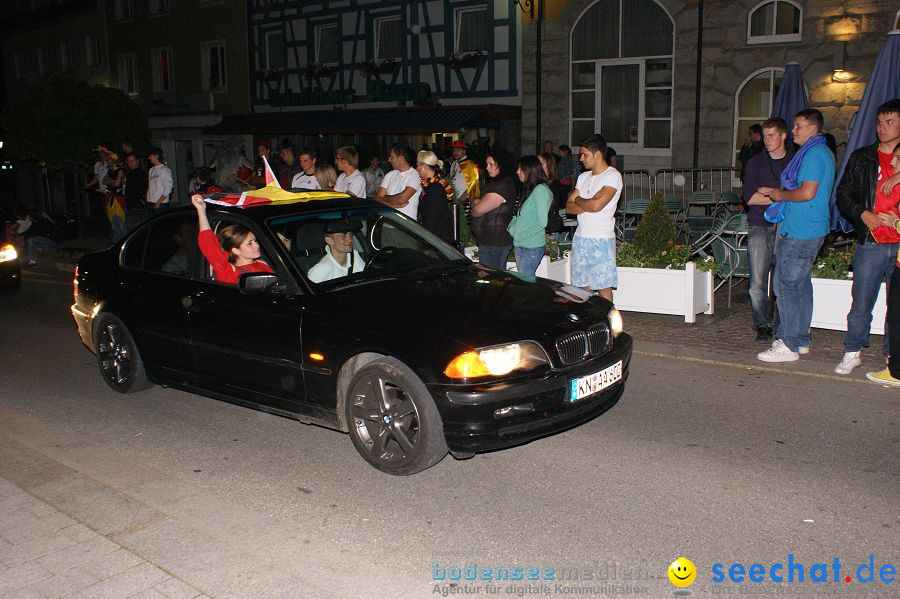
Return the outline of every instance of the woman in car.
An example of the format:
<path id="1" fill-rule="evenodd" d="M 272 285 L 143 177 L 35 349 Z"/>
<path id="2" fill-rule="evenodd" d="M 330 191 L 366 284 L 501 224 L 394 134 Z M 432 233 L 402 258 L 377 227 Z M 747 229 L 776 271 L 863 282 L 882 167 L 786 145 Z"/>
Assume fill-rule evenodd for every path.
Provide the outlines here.
<path id="1" fill-rule="evenodd" d="M 418 219 L 423 226 L 449 244 L 453 245 L 453 227 L 450 209 L 451 210 L 453 194 L 452 188 L 445 178 L 440 175 L 443 168 L 443 164 L 432 151 L 423 150 L 418 152 L 416 169 L 420 177 L 422 192 L 419 200 Z"/>
<path id="2" fill-rule="evenodd" d="M 242 272 L 273 272 L 272 268 L 260 259 L 261 254 L 259 244 L 253 232 L 243 225 L 233 224 L 222 227 L 217 235 L 212 232 L 207 216 L 205 200 L 197 193 L 190 198 L 197 211 L 199 227 L 198 244 L 201 251 L 212 267 L 216 282 L 236 285 Z"/>
<path id="3" fill-rule="evenodd" d="M 553 200 L 553 195 L 546 183 L 546 176 L 537 156 L 529 155 L 520 158 L 516 173 L 522 185 L 519 206 L 507 229 L 512 236 L 518 273 L 534 275 L 543 256 L 546 243 L 545 230 L 547 223 L 549 210 Z"/>
<path id="4" fill-rule="evenodd" d="M 515 208 L 517 193 L 513 178 L 512 159 L 502 149 L 494 148 L 486 158 L 486 170 L 488 177 L 485 185 L 482 190 L 482 196 L 472 200 L 472 229 L 478 244 L 479 261 L 482 265 L 505 270 L 507 257 L 512 248 L 513 240 L 507 229 Z"/>

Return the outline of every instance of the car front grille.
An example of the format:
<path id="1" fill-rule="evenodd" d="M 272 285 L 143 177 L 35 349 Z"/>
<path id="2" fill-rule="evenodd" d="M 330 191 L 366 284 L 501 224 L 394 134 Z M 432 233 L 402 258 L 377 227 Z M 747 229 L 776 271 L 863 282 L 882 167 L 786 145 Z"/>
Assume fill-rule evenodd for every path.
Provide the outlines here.
<path id="1" fill-rule="evenodd" d="M 556 341 L 556 349 L 563 365 L 569 365 L 577 363 L 590 357 L 598 357 L 608 352 L 612 345 L 612 336 L 608 327 L 604 322 L 590 326 L 586 331 L 574 331 L 561 336 Z"/>

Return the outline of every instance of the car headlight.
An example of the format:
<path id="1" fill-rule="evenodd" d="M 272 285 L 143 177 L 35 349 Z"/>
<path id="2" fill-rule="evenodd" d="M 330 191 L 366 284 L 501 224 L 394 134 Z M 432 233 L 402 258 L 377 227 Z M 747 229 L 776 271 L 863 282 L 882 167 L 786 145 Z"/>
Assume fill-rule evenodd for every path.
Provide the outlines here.
<path id="1" fill-rule="evenodd" d="M 537 343 L 530 341 L 520 342 L 479 348 L 462 354 L 453 359 L 443 371 L 446 376 L 456 379 L 468 379 L 489 376 L 501 376 L 517 370 L 528 370 L 549 362 L 546 353 Z"/>
<path id="2" fill-rule="evenodd" d="M 5 262 L 15 260 L 17 259 L 17 253 L 13 245 L 9 244 L 4 245 L 0 246 L 0 262 Z"/>
<path id="3" fill-rule="evenodd" d="M 621 313 L 613 307 L 608 314 L 608 318 L 610 323 L 611 332 L 615 338 L 624 331 L 624 322 Z"/>

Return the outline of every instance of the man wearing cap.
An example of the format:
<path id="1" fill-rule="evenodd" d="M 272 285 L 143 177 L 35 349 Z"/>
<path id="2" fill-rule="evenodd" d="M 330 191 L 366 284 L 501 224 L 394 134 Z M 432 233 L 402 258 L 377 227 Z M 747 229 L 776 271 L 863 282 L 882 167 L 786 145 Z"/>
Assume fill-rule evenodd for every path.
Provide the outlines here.
<path id="1" fill-rule="evenodd" d="M 450 178 L 455 191 L 460 201 L 476 199 L 480 197 L 478 168 L 475 162 L 469 159 L 466 154 L 467 144 L 462 140 L 455 140 L 451 145 L 454 160 L 450 169 Z"/>
<path id="2" fill-rule="evenodd" d="M 93 177 L 85 184 L 84 189 L 87 190 L 96 186 L 99 191 L 106 192 L 105 178 L 107 177 L 109 168 L 107 159 L 110 152 L 109 145 L 101 144 L 92 151 L 97 153 L 97 160 L 93 166 Z"/>
<path id="3" fill-rule="evenodd" d="M 162 149 L 155 147 L 150 149 L 148 156 L 149 161 L 152 166 L 149 172 L 149 182 L 147 196 L 147 212 L 151 216 L 169 207 L 169 202 L 173 187 L 173 180 L 171 171 L 168 166 L 164 163 L 164 155 Z"/>
<path id="4" fill-rule="evenodd" d="M 365 265 L 359 253 L 353 249 L 353 231 L 359 229 L 359 225 L 340 220 L 328 222 L 325 228 L 325 256 L 307 272 L 307 276 L 313 283 L 318 283 L 349 275 L 352 269 L 353 273 L 362 271 Z"/>

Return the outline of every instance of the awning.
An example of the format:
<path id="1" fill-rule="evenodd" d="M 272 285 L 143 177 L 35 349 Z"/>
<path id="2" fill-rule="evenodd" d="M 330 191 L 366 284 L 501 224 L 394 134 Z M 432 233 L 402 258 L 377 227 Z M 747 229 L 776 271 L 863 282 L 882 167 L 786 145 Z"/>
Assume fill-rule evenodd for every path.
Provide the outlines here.
<path id="1" fill-rule="evenodd" d="M 280 134 L 425 134 L 441 132 L 455 132 L 462 128 L 481 128 L 498 129 L 501 125 L 501 119 L 521 119 L 521 108 L 517 106 L 490 105 L 482 107 L 452 107 L 404 108 L 345 110 L 274 112 L 249 114 L 225 115 L 221 122 L 203 130 L 209 134 L 251 134 L 255 135 Z"/>

